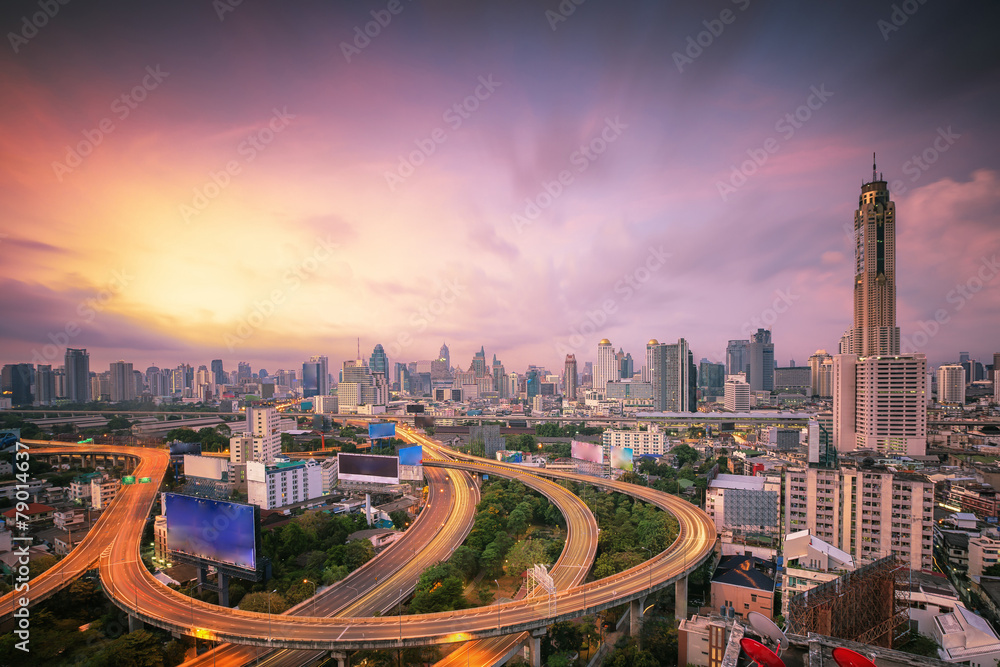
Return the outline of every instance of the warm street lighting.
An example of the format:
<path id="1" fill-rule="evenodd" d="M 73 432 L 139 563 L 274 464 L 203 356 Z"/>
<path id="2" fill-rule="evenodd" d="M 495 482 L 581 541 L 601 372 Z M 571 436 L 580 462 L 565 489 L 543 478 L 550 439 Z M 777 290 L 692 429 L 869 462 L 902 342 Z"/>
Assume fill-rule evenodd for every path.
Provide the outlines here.
<path id="1" fill-rule="evenodd" d="M 313 616 L 316 617 L 316 593 L 317 587 L 316 582 L 313 582 L 307 579 L 303 579 L 303 583 L 312 583 L 313 587 L 314 587 L 313 592 L 312 604 L 313 608 Z"/>

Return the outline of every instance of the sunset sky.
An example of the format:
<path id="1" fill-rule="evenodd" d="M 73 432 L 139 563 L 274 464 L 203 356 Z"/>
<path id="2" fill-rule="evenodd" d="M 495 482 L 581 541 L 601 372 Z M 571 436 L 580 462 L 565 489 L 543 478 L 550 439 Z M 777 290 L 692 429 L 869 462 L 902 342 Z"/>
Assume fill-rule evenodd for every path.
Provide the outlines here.
<path id="1" fill-rule="evenodd" d="M 870 179 L 873 150 L 897 205 L 898 317 L 903 336 L 935 366 L 966 351 L 986 363 L 1000 348 L 1000 152 L 1000 43 L 994 36 L 1000 12 L 997 2 L 927 3 L 854 2 L 573 2 L 542 1 L 227 2 L 109 3 L 68 2 L 44 16 L 44 2 L 4 2 L 0 64 L 0 280 L 0 355 L 4 362 L 61 363 L 65 345 L 88 348 L 94 371 L 121 357 L 137 367 L 248 361 L 256 368 L 294 368 L 312 354 L 328 354 L 332 368 L 381 342 L 394 362 L 429 359 L 446 340 L 456 365 L 466 366 L 481 345 L 515 371 L 534 363 L 558 370 L 567 351 L 592 361 L 601 337 L 641 358 L 646 340 L 687 338 L 696 358 L 723 359 L 727 339 L 744 338 L 757 320 L 772 328 L 777 360 L 802 364 L 817 347 L 833 351 L 850 322 L 853 252 L 849 235 L 862 179 Z M 913 336 L 936 313 L 944 321 L 931 336 Z"/>

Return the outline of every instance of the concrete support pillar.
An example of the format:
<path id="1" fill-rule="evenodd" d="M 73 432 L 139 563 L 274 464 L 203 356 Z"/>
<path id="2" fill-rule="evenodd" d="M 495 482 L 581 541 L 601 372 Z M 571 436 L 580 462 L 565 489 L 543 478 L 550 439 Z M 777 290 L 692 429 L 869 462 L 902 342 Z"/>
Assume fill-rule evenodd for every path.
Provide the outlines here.
<path id="1" fill-rule="evenodd" d="M 337 661 L 338 667 L 346 667 L 347 663 L 347 652 L 342 652 L 334 651 L 329 655 Z"/>
<path id="2" fill-rule="evenodd" d="M 629 606 L 630 622 L 629 631 L 630 637 L 638 637 L 642 627 L 643 613 L 645 598 L 641 598 L 630 601 Z"/>
<path id="3" fill-rule="evenodd" d="M 541 667 L 541 638 L 546 635 L 546 631 L 543 629 L 541 630 L 533 630 L 529 642 L 529 656 L 532 667 Z"/>
<path id="4" fill-rule="evenodd" d="M 230 576 L 227 574 L 222 572 L 218 572 L 217 579 L 219 587 L 218 596 L 220 606 L 226 607 L 230 607 L 229 592 L 229 582 Z"/>
<path id="5" fill-rule="evenodd" d="M 128 617 L 128 628 L 130 633 L 144 628 L 144 622 L 137 617 L 130 614 Z"/>
<path id="6" fill-rule="evenodd" d="M 675 581 L 675 618 L 679 621 L 687 618 L 688 578 L 686 576 Z"/>

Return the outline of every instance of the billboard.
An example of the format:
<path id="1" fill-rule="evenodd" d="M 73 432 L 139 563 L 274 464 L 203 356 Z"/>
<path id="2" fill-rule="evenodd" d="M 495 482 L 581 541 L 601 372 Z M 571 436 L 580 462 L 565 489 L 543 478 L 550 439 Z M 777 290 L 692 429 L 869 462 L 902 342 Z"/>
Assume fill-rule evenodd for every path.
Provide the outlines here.
<path id="1" fill-rule="evenodd" d="M 511 451 L 505 453 L 502 460 L 505 462 L 514 463 L 523 463 L 522 452 L 518 451 Z"/>
<path id="2" fill-rule="evenodd" d="M 201 443 L 189 443 L 177 441 L 169 442 L 170 456 L 180 456 L 185 454 L 198 455 L 202 454 Z"/>
<path id="3" fill-rule="evenodd" d="M 416 428 L 426 428 L 433 427 L 435 423 L 433 416 L 427 416 L 415 415 L 414 420 Z"/>
<path id="4" fill-rule="evenodd" d="M 420 414 L 424 413 L 425 407 L 424 405 L 416 404 L 410 404 L 406 406 L 406 412 L 409 414 Z"/>
<path id="5" fill-rule="evenodd" d="M 422 446 L 418 445 L 416 446 L 401 448 L 399 451 L 399 465 L 416 466 L 422 464 Z"/>
<path id="6" fill-rule="evenodd" d="M 368 430 L 368 435 L 370 440 L 395 437 L 395 422 L 387 422 L 385 423 L 369 423 Z"/>
<path id="7" fill-rule="evenodd" d="M 386 484 L 399 484 L 399 459 L 395 456 L 389 456 L 345 453 L 341 452 L 338 456 L 338 476 L 340 481 Z"/>
<path id="8" fill-rule="evenodd" d="M 611 467 L 629 471 L 633 471 L 633 449 L 629 447 L 624 447 L 612 446 L 611 451 Z"/>
<path id="9" fill-rule="evenodd" d="M 0 430 L 0 450 L 4 450 L 15 446 L 20 439 L 20 431 L 19 427 L 14 429 L 6 429 Z"/>
<path id="10" fill-rule="evenodd" d="M 196 455 L 185 454 L 183 458 L 183 468 L 185 477 L 194 477 L 210 479 L 218 481 L 222 481 L 228 477 L 229 465 L 229 459 L 220 457 L 194 456 Z"/>
<path id="11" fill-rule="evenodd" d="M 257 531 L 256 508 L 252 506 L 170 493 L 163 493 L 163 511 L 167 518 L 167 546 L 171 550 L 219 563 L 247 569 L 256 569 Z"/>
<path id="12" fill-rule="evenodd" d="M 603 450 L 601 445 L 573 440 L 571 443 L 571 457 L 577 459 L 587 461 L 598 464 L 603 464 Z"/>

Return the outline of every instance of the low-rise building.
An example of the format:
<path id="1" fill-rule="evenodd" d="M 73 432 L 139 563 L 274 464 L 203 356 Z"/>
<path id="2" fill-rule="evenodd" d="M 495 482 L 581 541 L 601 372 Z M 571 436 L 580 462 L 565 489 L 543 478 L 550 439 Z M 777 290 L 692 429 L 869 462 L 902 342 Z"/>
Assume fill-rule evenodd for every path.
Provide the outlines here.
<path id="1" fill-rule="evenodd" d="M 751 556 L 723 556 L 720 561 L 711 580 L 711 604 L 713 608 L 732 607 L 739 618 L 745 618 L 750 611 L 756 611 L 769 618 L 773 618 L 773 601 L 775 586 L 776 563 Z"/>
<path id="2" fill-rule="evenodd" d="M 47 505 L 32 502 L 27 504 L 27 508 L 22 511 L 13 508 L 3 512 L 3 516 L 6 520 L 8 525 L 13 525 L 18 519 L 18 515 L 26 517 L 29 524 L 38 524 L 47 522 L 53 520 L 55 509 Z"/>
<path id="3" fill-rule="evenodd" d="M 984 570 L 990 566 L 997 564 L 1000 559 L 1000 531 L 996 527 L 987 529 L 977 536 L 970 536 L 968 544 L 968 573 L 970 577 L 977 577 L 982 576 Z"/>
<path id="4" fill-rule="evenodd" d="M 85 512 L 80 509 L 69 509 L 71 510 L 58 511 L 53 514 L 54 525 L 58 528 L 65 530 L 69 527 L 80 525 L 86 522 Z"/>
<path id="5" fill-rule="evenodd" d="M 610 460 L 611 447 L 625 447 L 632 448 L 634 458 L 648 454 L 660 456 L 669 451 L 671 447 L 671 441 L 667 434 L 654 427 L 650 427 L 648 431 L 641 431 L 608 429 L 602 435 L 602 445 L 604 452 L 605 460 Z"/>
<path id="6" fill-rule="evenodd" d="M 951 613 L 938 615 L 934 618 L 933 637 L 941 647 L 938 651 L 940 658 L 946 662 L 963 663 L 978 667 L 994 667 L 1000 659 L 1000 639 L 988 621 L 964 607 L 959 606 Z"/>
<path id="7" fill-rule="evenodd" d="M 321 464 L 314 460 L 293 462 L 289 461 L 280 461 L 270 466 L 256 461 L 247 461 L 246 468 L 248 502 L 264 509 L 275 509 L 323 496 L 323 473 Z"/>
<path id="8" fill-rule="evenodd" d="M 105 508 L 114 500 L 118 493 L 121 485 L 120 480 L 114 479 L 95 479 L 91 480 L 91 488 L 90 495 L 91 505 L 93 509 L 100 510 Z"/>

